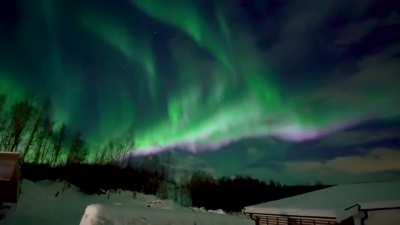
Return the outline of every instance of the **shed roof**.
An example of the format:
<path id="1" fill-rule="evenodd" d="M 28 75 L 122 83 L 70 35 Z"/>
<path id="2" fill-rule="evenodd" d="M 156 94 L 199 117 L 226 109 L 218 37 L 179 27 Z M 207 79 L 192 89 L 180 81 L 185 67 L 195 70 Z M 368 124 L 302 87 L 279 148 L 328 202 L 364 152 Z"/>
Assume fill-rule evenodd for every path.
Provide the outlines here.
<path id="1" fill-rule="evenodd" d="M 283 199 L 246 207 L 244 211 L 247 213 L 268 214 L 303 216 L 318 217 L 326 217 L 335 218 L 338 220 L 346 219 L 355 212 L 350 209 L 357 204 L 362 209 L 371 209 L 400 207 L 400 181 L 395 182 L 369 183 L 340 185 Z"/>

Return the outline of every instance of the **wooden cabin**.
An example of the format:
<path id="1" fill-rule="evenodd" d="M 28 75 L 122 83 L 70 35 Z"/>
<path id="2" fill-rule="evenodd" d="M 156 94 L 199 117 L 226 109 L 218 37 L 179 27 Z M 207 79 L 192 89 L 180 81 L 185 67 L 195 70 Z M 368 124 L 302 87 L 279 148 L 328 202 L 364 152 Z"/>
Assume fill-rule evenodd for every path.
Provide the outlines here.
<path id="1" fill-rule="evenodd" d="M 380 183 L 369 183 L 340 185 L 292 197 L 251 206 L 245 207 L 244 212 L 247 215 L 254 221 L 256 225 L 400 225 L 400 182 L 382 182 Z"/>
<path id="2" fill-rule="evenodd" d="M 19 153 L 11 152 L 0 152 L 0 203 L 17 203 L 20 191 L 20 181 L 21 177 L 20 172 L 20 157 Z"/>

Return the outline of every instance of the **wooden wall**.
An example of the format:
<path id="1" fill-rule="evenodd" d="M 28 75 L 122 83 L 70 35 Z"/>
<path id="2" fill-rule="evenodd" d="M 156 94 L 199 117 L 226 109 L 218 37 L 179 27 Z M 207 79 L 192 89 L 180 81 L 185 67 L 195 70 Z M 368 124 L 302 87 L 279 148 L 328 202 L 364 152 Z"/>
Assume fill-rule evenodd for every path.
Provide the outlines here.
<path id="1" fill-rule="evenodd" d="M 334 218 L 303 217 L 297 216 L 275 215 L 268 215 L 258 214 L 252 216 L 255 221 L 256 221 L 256 225 L 339 225 Z"/>

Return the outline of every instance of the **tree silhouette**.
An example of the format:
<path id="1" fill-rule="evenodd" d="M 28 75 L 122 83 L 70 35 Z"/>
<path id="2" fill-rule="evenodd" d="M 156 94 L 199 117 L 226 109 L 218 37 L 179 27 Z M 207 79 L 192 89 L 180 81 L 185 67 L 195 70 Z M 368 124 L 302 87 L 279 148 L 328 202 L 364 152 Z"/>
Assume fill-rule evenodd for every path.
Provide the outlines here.
<path id="1" fill-rule="evenodd" d="M 38 112 L 36 116 L 36 119 L 34 119 L 34 122 L 30 133 L 28 139 L 27 143 L 25 146 L 25 148 L 22 154 L 22 158 L 25 159 L 26 155 L 28 155 L 28 154 L 30 150 L 35 137 L 39 129 L 40 124 L 42 121 L 42 116 L 41 112 Z"/>
<path id="2" fill-rule="evenodd" d="M 28 98 L 17 100 L 13 99 L 9 101 L 7 95 L 0 93 L 0 151 L 19 151 L 24 162 L 43 164 L 48 164 L 54 166 L 58 166 L 68 164 L 92 163 L 107 164 L 112 163 L 121 157 L 134 147 L 133 136 L 133 127 L 127 130 L 125 134 L 110 140 L 102 145 L 95 146 L 97 149 L 93 152 L 89 152 L 88 145 L 79 130 L 74 130 L 68 129 L 67 124 L 60 124 L 52 118 L 52 110 L 50 101 L 41 101 L 31 96 Z M 90 147 L 93 147 L 93 143 Z"/>
<path id="3" fill-rule="evenodd" d="M 85 148 L 85 143 L 82 137 L 81 133 L 77 132 L 79 133 L 76 133 L 74 138 L 72 142 L 72 146 L 71 146 L 68 159 L 68 163 L 71 164 L 78 164 L 82 163 L 85 159 L 87 154 L 87 152 Z"/>
<path id="4" fill-rule="evenodd" d="M 7 148 L 6 141 L 8 134 L 7 130 L 8 126 L 8 122 L 5 108 L 6 100 L 7 99 L 6 95 L 0 94 L 0 149 L 6 150 Z"/>
<path id="5" fill-rule="evenodd" d="M 62 125 L 57 134 L 54 146 L 54 161 L 56 162 L 59 157 L 64 144 L 66 141 L 67 133 L 67 129 L 65 124 L 62 124 Z"/>
<path id="6" fill-rule="evenodd" d="M 22 132 L 23 132 L 30 117 L 31 111 L 32 113 L 33 108 L 27 101 L 23 101 L 14 105 L 12 109 L 12 116 L 13 114 L 11 127 L 12 133 L 11 142 L 11 146 L 8 151 L 17 151 L 17 148 L 21 140 Z"/>

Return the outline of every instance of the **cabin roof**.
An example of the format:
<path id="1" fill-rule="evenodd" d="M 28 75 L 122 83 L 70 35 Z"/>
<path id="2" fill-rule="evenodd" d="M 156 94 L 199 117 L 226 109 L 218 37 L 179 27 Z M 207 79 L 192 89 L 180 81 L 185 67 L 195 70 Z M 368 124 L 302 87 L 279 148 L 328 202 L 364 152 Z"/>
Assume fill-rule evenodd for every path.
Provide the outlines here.
<path id="1" fill-rule="evenodd" d="M 283 199 L 245 207 L 245 213 L 256 214 L 264 214 L 287 215 L 299 216 L 322 217 L 335 218 L 339 220 L 348 218 L 354 212 L 353 208 L 357 206 L 361 209 L 376 209 L 400 207 L 400 181 L 395 182 L 367 183 L 355 184 L 339 185 Z"/>

